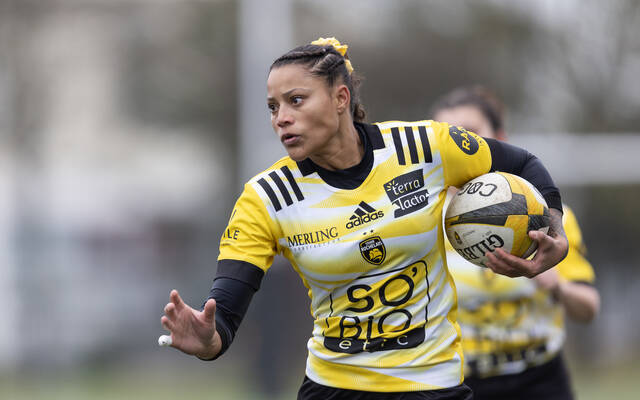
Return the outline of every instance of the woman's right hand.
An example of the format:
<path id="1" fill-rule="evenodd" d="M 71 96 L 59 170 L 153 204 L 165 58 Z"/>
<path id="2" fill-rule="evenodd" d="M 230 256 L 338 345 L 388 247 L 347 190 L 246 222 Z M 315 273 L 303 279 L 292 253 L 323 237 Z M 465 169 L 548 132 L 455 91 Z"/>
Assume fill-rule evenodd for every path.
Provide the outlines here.
<path id="1" fill-rule="evenodd" d="M 215 319 L 216 303 L 214 299 L 209 299 L 205 304 L 203 311 L 199 311 L 194 309 L 185 303 L 181 298 L 177 290 L 172 290 L 170 294 L 170 301 L 164 308 L 165 315 L 161 317 L 161 322 L 163 327 L 170 332 L 171 340 L 171 346 L 187 354 L 194 355 L 202 359 L 211 359 L 218 355 L 221 349 L 222 345 L 221 339 L 215 328 Z"/>
<path id="2" fill-rule="evenodd" d="M 495 272 L 510 277 L 516 277 L 523 276 L 531 278 L 548 270 L 557 264 L 565 258 L 569 248 L 567 239 L 562 224 L 562 212 L 556 209 L 549 209 L 550 215 L 550 224 L 549 235 L 541 231 L 533 230 L 528 233 L 529 237 L 537 242 L 538 246 L 535 254 L 532 259 L 523 259 L 510 254 L 500 248 L 494 250 L 486 253 L 487 261 L 486 266 Z"/>

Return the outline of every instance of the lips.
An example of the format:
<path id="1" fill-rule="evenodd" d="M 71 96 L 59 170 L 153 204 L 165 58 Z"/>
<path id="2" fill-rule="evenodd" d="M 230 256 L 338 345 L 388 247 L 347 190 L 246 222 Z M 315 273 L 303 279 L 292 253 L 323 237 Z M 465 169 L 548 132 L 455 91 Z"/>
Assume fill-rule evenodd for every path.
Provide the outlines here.
<path id="1" fill-rule="evenodd" d="M 281 136 L 281 142 L 285 145 L 292 145 L 296 143 L 300 140 L 300 136 L 295 134 L 286 133 Z"/>

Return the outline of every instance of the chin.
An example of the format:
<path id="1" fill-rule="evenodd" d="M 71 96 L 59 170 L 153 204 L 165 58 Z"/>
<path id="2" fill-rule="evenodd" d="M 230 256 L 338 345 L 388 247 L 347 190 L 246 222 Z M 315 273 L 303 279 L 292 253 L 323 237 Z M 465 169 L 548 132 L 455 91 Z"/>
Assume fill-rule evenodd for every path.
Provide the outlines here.
<path id="1" fill-rule="evenodd" d="M 306 160 L 304 159 L 308 158 L 306 155 L 295 153 L 296 154 L 288 153 L 290 158 L 294 161 L 296 162 L 300 162 Z"/>
<path id="2" fill-rule="evenodd" d="M 289 157 L 293 160 L 297 162 L 300 162 L 304 160 L 309 156 L 306 152 L 299 148 L 285 148 Z"/>

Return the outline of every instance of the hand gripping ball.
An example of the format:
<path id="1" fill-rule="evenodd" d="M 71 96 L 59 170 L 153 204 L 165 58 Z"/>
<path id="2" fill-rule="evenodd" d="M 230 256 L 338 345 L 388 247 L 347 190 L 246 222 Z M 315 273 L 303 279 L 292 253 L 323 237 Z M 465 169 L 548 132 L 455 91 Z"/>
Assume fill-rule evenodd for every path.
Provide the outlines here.
<path id="1" fill-rule="evenodd" d="M 466 183 L 454 196 L 447 209 L 445 216 L 445 231 L 452 246 L 463 258 L 479 266 L 485 266 L 486 258 L 485 253 L 499 248 L 518 257 L 527 258 L 536 250 L 537 243 L 529 238 L 528 231 L 539 230 L 548 233 L 550 218 L 549 210 L 545 200 L 533 185 L 519 176 L 501 172 L 495 172 L 482 175 Z"/>

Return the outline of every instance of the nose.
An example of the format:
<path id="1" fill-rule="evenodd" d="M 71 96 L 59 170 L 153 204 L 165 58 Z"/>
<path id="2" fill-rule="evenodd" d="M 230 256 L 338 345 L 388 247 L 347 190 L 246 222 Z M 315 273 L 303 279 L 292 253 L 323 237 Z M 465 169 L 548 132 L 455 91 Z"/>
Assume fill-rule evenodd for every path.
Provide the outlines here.
<path id="1" fill-rule="evenodd" d="M 292 116 L 287 107 L 280 107 L 277 113 L 274 118 L 275 118 L 275 122 L 278 127 L 284 127 L 293 123 L 293 119 Z"/>

